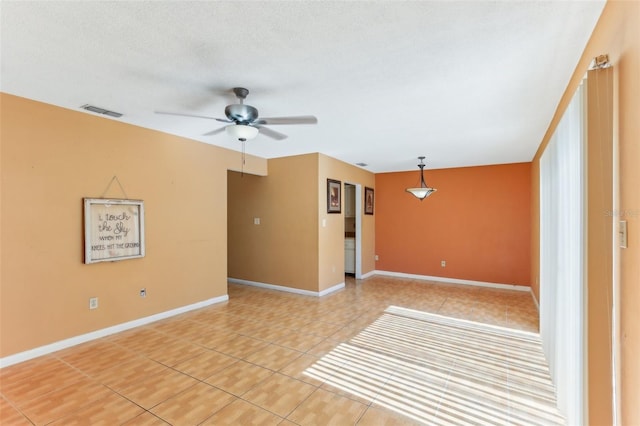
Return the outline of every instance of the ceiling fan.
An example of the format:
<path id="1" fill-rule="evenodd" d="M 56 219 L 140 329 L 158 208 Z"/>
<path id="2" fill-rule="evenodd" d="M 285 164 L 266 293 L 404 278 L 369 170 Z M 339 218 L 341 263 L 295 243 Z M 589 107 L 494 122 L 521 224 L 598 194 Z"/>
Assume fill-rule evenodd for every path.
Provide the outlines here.
<path id="1" fill-rule="evenodd" d="M 192 114 L 160 111 L 156 111 L 157 114 L 162 114 L 211 119 L 228 124 L 229 125 L 210 131 L 203 135 L 213 135 L 221 133 L 226 130 L 231 136 L 243 142 L 255 138 L 259 132 L 268 137 L 278 140 L 286 139 L 288 135 L 272 130 L 264 125 L 286 125 L 309 124 L 317 124 L 317 118 L 311 115 L 303 116 L 276 117 L 266 118 L 259 117 L 258 111 L 255 107 L 243 103 L 249 93 L 247 88 L 237 87 L 232 89 L 239 102 L 225 107 L 225 113 L 226 119 Z"/>

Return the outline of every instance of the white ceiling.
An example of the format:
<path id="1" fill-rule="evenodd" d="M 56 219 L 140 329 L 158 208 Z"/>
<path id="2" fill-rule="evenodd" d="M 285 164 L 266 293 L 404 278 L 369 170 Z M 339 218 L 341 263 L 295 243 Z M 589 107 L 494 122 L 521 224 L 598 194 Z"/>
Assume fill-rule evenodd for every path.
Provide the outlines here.
<path id="1" fill-rule="evenodd" d="M 224 117 L 224 106 L 234 101 L 230 88 L 241 85 L 252 91 L 245 102 L 258 108 L 261 116 L 317 115 L 319 124 L 271 127 L 290 136 L 285 141 L 275 141 L 262 135 L 247 143 L 247 152 L 267 158 L 313 152 L 320 152 L 349 163 L 364 162 L 372 172 L 416 169 L 418 155 L 427 155 L 427 169 L 531 161 L 605 3 L 601 1 L 477 1 L 248 2 L 180 1 L 128 2 L 1 2 L 1 91 L 75 110 L 87 103 L 125 114 L 121 121 L 240 151 L 240 144 L 224 133 L 214 136 L 201 135 L 224 124 L 204 119 L 153 114 L 160 110 Z"/>

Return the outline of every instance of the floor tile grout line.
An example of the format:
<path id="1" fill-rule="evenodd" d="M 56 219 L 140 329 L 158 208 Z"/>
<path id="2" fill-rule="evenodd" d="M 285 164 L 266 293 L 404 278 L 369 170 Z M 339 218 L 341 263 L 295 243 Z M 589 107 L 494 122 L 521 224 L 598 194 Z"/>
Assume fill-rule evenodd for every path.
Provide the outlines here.
<path id="1" fill-rule="evenodd" d="M 296 411 L 300 406 L 304 404 L 304 402 L 308 400 L 313 394 L 319 391 L 320 387 L 316 387 L 310 394 L 301 401 L 289 412 L 287 414 L 283 419 L 288 420 L 294 423 L 297 423 L 289 419 L 288 417 Z"/>
<path id="2" fill-rule="evenodd" d="M 187 391 L 201 383 L 205 385 L 221 391 L 229 395 L 234 399 L 217 410 L 209 416 L 202 420 L 199 424 L 204 423 L 208 418 L 212 417 L 224 408 L 232 403 L 236 400 L 242 400 L 249 403 L 254 404 L 247 400 L 242 398 L 242 395 L 236 395 L 216 386 L 188 374 L 183 371 L 175 369 L 171 367 L 166 367 L 176 372 L 190 377 L 198 381 L 200 383 L 195 383 L 177 393 L 172 395 L 148 408 L 142 406 L 116 390 L 112 389 L 111 390 L 127 400 L 143 409 L 145 411 L 166 422 L 168 421 L 153 412 L 152 409 Z M 242 393 L 246 394 L 250 389 Z M 277 415 L 275 412 L 271 414 Z M 263 409 L 262 407 L 258 407 Z"/>
<path id="3" fill-rule="evenodd" d="M 270 413 L 282 420 L 286 420 L 282 416 L 256 404 L 248 400 L 244 399 L 240 397 L 236 397 L 237 399 L 227 404 L 222 408 L 209 416 L 199 423 L 197 424 L 200 425 L 205 422 L 212 417 L 213 417 L 225 408 L 232 404 L 238 400 L 240 400 L 262 410 Z"/>
<path id="4" fill-rule="evenodd" d="M 36 424 L 28 417 L 26 413 L 5 396 L 2 393 L 2 397 L 6 402 L 8 404 L 15 410 L 31 423 L 32 425 Z"/>
<path id="5" fill-rule="evenodd" d="M 76 385 L 80 381 L 88 379 L 94 381 L 96 381 L 83 371 L 68 363 L 64 360 L 58 357 L 52 358 L 64 364 L 71 369 L 85 377 L 80 377 L 76 380 L 70 382 L 61 388 L 53 388 L 47 392 L 41 394 L 35 395 L 28 399 L 24 400 L 24 403 L 28 403 L 44 397 L 48 395 L 57 391 L 66 389 Z M 23 409 L 19 408 L 22 407 L 10 399 L 4 392 L 2 397 L 7 401 L 15 408 L 19 410 L 21 414 L 28 418 Z"/>
<path id="6" fill-rule="evenodd" d="M 443 395 L 447 392 L 451 376 L 454 370 L 456 365 L 455 359 L 451 367 L 448 372 L 447 378 L 442 391 L 441 395 L 440 400 L 437 407 L 436 412 L 433 417 L 437 418 L 442 403 Z"/>

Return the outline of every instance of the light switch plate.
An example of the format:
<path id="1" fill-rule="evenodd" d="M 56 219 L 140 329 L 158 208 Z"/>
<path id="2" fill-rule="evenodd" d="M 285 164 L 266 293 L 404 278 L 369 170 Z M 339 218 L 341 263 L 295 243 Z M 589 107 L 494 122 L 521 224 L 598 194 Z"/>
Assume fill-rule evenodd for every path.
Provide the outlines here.
<path id="1" fill-rule="evenodd" d="M 258 217 L 254 218 L 254 225 L 260 225 L 260 218 L 256 218 Z"/>
<path id="2" fill-rule="evenodd" d="M 627 221 L 620 221 L 619 224 L 619 239 L 620 239 L 619 243 L 621 248 L 627 248 L 627 242 L 628 244 L 627 237 Z"/>

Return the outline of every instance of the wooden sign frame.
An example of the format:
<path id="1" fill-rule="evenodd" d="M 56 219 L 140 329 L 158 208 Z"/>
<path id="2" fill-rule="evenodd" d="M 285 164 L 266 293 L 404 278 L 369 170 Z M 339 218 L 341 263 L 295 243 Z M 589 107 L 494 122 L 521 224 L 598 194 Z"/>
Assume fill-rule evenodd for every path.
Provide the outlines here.
<path id="1" fill-rule="evenodd" d="M 84 198 L 84 263 L 87 264 L 108 261 L 117 261 L 145 257 L 144 201 L 140 200 L 116 199 L 104 199 Z"/>

